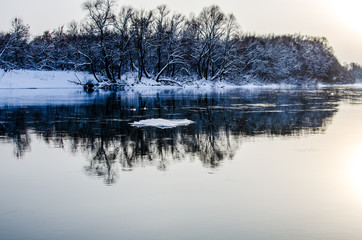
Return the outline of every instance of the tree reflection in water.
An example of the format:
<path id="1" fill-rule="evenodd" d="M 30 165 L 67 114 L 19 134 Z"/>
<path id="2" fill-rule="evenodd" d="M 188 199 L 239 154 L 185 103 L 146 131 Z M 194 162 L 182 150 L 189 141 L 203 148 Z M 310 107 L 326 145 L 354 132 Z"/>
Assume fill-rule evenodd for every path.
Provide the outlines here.
<path id="1" fill-rule="evenodd" d="M 1 141 L 13 142 L 16 157 L 20 158 L 31 149 L 31 137 L 35 135 L 54 147 L 63 148 L 70 148 L 72 152 L 88 155 L 89 163 L 84 169 L 87 174 L 103 178 L 106 184 L 113 184 L 121 171 L 129 171 L 138 166 L 153 165 L 163 172 L 173 162 L 187 159 L 200 160 L 206 168 L 217 168 L 224 159 L 232 159 L 241 142 L 241 138 L 263 135 L 271 137 L 276 136 L 296 136 L 323 132 L 336 111 L 340 100 L 353 95 L 352 99 L 359 99 L 360 91 L 340 91 L 333 88 L 321 90 L 271 90 L 257 91 L 237 90 L 214 93 L 197 94 L 172 91 L 165 91 L 154 95 L 136 94 L 130 95 L 125 92 L 113 93 L 97 98 L 91 103 L 71 105 L 55 105 L 16 107 L 4 107 L 0 109 L 0 120 L 3 124 L 0 128 Z M 131 122 L 149 118 L 190 119 L 196 123 L 190 125 L 171 129 L 160 129 L 148 127 L 140 128 L 130 126 Z"/>

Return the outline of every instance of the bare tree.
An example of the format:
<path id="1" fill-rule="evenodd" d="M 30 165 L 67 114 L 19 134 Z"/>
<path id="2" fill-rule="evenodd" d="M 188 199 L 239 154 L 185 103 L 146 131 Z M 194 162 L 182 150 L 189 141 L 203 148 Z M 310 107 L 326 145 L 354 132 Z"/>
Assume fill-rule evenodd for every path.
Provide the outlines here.
<path id="1" fill-rule="evenodd" d="M 114 77 L 111 72 L 112 59 L 110 55 L 110 50 L 107 48 L 106 43 L 107 39 L 106 39 L 109 35 L 109 31 L 115 19 L 115 16 L 113 12 L 114 0 L 95 0 L 91 1 L 88 1 L 83 4 L 83 8 L 88 12 L 88 25 L 89 31 L 99 37 L 99 42 L 98 46 L 102 57 L 101 61 L 104 62 L 104 66 L 107 78 L 110 80 L 114 81 Z"/>
<path id="2" fill-rule="evenodd" d="M 162 63 L 161 64 L 162 58 L 162 49 L 165 44 L 165 42 L 167 37 L 166 33 L 168 26 L 168 16 L 170 13 L 170 11 L 166 5 L 161 5 L 157 7 L 155 17 L 155 34 L 154 45 L 157 50 L 156 51 L 157 58 L 155 72 L 160 72 Z"/>
<path id="3" fill-rule="evenodd" d="M 147 78 L 150 78 L 150 76 L 146 69 L 146 58 L 151 45 L 152 25 L 154 20 L 153 17 L 153 11 L 139 10 L 141 11 L 136 11 L 132 18 L 132 32 L 134 41 L 134 45 L 138 59 L 138 65 L 137 69 L 138 71 L 138 78 L 140 81 L 144 73 Z"/>
<path id="4" fill-rule="evenodd" d="M 183 34 L 182 30 L 185 19 L 183 15 L 175 13 L 169 17 L 170 13 L 166 5 L 162 5 L 157 8 L 157 13 L 155 19 L 155 29 L 154 44 L 156 51 L 155 57 L 156 55 L 155 80 L 158 82 L 160 79 L 161 75 L 165 73 L 167 69 L 171 69 L 170 74 L 173 78 L 175 74 L 176 65 L 187 65 L 185 58 L 184 48 L 182 42 Z"/>
<path id="5" fill-rule="evenodd" d="M 234 15 L 230 14 L 225 18 L 224 32 L 222 40 L 216 54 L 216 58 L 212 62 L 212 80 L 223 77 L 224 76 L 228 76 L 232 73 L 238 72 L 238 69 L 240 65 L 240 59 L 238 56 L 238 44 L 240 40 L 240 28 L 238 24 Z"/>
<path id="6" fill-rule="evenodd" d="M 203 78 L 208 79 L 213 61 L 215 60 L 216 51 L 222 37 L 225 32 L 225 15 L 221 11 L 218 6 L 213 5 L 209 7 L 204 8 L 196 19 L 192 19 L 189 23 L 192 28 L 196 27 L 196 44 L 194 45 L 193 54 L 192 56 L 196 62 L 197 66 L 197 70 L 199 78 Z"/>
<path id="7" fill-rule="evenodd" d="M 119 13 L 115 23 L 115 28 L 117 35 L 117 36 L 115 40 L 118 51 L 118 53 L 116 57 L 118 61 L 118 79 L 121 80 L 121 77 L 122 69 L 127 57 L 130 53 L 131 49 L 130 45 L 133 38 L 135 34 L 135 32 L 131 32 L 131 21 L 134 14 L 134 9 L 130 7 L 122 7 Z"/>

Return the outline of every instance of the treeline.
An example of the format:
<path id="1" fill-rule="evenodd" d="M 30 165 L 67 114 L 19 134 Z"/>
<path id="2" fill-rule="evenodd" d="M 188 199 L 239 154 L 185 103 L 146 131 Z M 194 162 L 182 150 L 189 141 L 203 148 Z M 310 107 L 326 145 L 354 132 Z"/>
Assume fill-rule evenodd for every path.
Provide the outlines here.
<path id="1" fill-rule="evenodd" d="M 349 73 L 353 75 L 353 76 L 356 80 L 357 81 L 362 81 L 362 66 L 356 63 L 352 63 L 345 65 L 345 67 L 349 72 Z"/>
<path id="2" fill-rule="evenodd" d="M 0 33 L 0 68 L 5 69 L 69 70 L 86 71 L 91 72 L 97 82 L 106 81 L 112 83 L 122 83 L 124 74 L 130 72 L 137 72 L 139 82 L 143 77 L 152 78 L 157 81 L 195 79 L 220 80 L 232 80 L 238 83 L 243 83 L 249 81 L 298 83 L 319 81 L 329 83 L 354 81 L 354 76 L 338 62 L 325 38 L 297 35 L 277 36 L 271 35 L 265 36 L 243 35 L 234 15 L 223 13 L 218 6 L 205 7 L 198 15 L 187 17 L 177 13 L 172 13 L 166 5 L 162 5 L 151 11 L 135 9 L 131 7 L 122 7 L 117 11 L 114 0 L 89 0 L 82 5 L 87 14 L 86 19 L 80 23 L 72 22 L 66 28 L 61 27 L 53 31 L 48 31 L 30 40 L 29 27 L 20 19 L 13 19 L 11 30 L 7 33 Z"/>

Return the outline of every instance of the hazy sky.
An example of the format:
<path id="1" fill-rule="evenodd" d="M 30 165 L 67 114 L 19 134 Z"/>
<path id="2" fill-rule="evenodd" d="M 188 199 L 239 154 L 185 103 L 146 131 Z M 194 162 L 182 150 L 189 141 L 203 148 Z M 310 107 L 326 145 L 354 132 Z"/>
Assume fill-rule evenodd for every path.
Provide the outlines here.
<path id="1" fill-rule="evenodd" d="M 316 36 L 323 36 L 327 37 L 337 56 L 341 63 L 354 61 L 362 64 L 362 19 L 362 15 L 360 12 L 362 8 L 362 0 L 248 0 L 137 0 L 119 0 L 117 5 L 130 5 L 136 8 L 152 9 L 161 4 L 167 4 L 174 11 L 180 12 L 188 16 L 192 12 L 198 14 L 203 7 L 214 4 L 219 5 L 225 13 L 234 13 L 244 32 L 250 32 L 258 34 L 272 33 L 279 34 L 287 34 L 298 33 Z M 0 31 L 7 31 L 10 27 L 10 22 L 13 17 L 21 17 L 25 23 L 30 24 L 32 34 L 38 34 L 46 30 L 51 30 L 62 25 L 66 25 L 72 20 L 82 20 L 86 13 L 83 11 L 81 6 L 84 0 L 5 0 L 0 0 Z"/>

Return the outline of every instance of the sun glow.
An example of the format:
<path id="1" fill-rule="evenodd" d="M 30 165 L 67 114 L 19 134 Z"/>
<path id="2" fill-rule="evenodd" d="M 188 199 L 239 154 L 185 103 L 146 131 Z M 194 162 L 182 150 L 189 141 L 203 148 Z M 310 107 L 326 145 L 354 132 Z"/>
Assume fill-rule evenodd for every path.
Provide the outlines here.
<path id="1" fill-rule="evenodd" d="M 362 6 L 362 1 L 360 0 L 328 0 L 328 4 L 330 4 L 333 9 L 334 15 L 343 22 L 344 25 L 351 28 L 356 31 L 361 32 L 362 32 L 361 21 L 362 23 L 362 16 L 361 12 Z"/>

